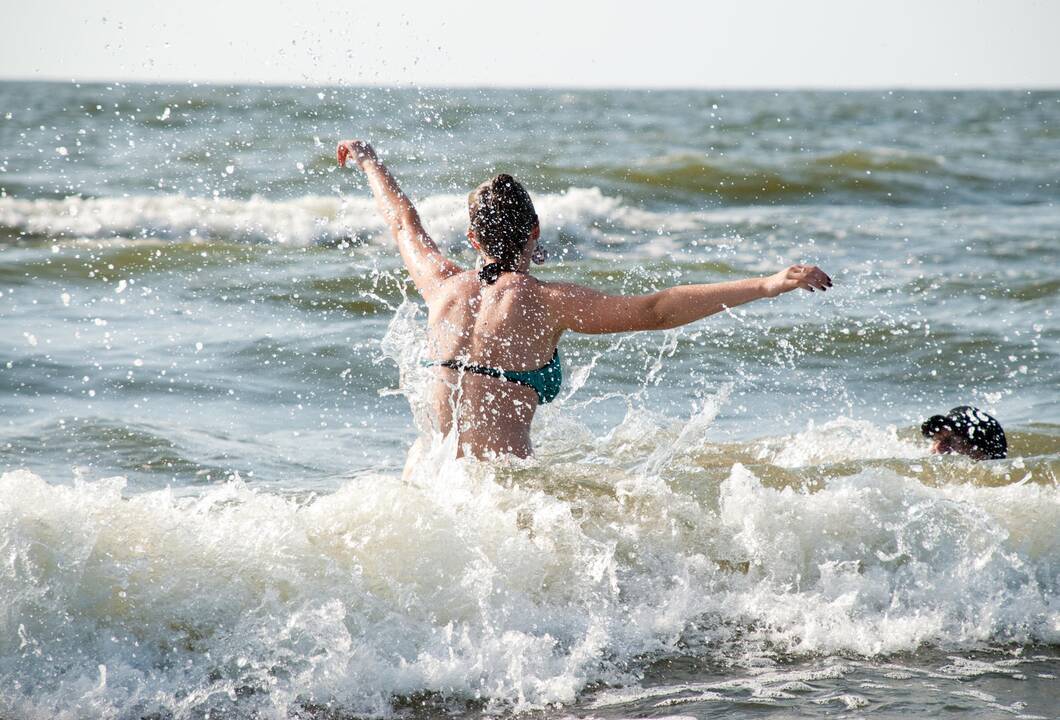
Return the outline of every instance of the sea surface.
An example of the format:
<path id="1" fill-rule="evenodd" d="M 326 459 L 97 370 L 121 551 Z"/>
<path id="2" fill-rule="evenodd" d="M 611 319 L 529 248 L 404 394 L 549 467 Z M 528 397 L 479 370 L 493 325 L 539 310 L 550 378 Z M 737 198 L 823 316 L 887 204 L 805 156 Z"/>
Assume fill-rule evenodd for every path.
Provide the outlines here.
<path id="1" fill-rule="evenodd" d="M 88 84 L 0 82 L 0 718 L 208 718 L 491 717 L 577 718 L 1060 717 L 1060 92 L 658 92 Z M 492 464 L 452 459 L 450 445 L 434 445 L 405 481 L 400 473 L 418 425 L 424 314 L 358 172 L 335 167 L 337 140 L 368 138 L 414 198 L 434 239 L 463 264 L 475 262 L 466 242 L 466 192 L 495 172 L 511 172 L 532 190 L 551 258 L 537 274 L 622 293 L 761 275 L 799 261 L 819 264 L 835 279 L 835 290 L 759 301 L 670 332 L 563 338 L 566 389 L 534 422 L 535 459 Z M 985 462 L 931 455 L 917 428 L 925 417 L 965 403 L 993 412 L 1008 431 L 1010 458 Z"/>

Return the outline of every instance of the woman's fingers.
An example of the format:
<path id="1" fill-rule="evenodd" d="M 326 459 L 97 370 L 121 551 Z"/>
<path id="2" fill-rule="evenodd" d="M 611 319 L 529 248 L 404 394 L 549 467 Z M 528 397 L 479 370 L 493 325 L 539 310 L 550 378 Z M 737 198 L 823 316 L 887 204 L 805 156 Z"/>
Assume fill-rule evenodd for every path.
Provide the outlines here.
<path id="1" fill-rule="evenodd" d="M 352 158 L 357 163 L 362 153 L 360 147 L 362 141 L 352 140 L 344 140 L 339 143 L 337 150 L 337 158 L 340 166 L 345 167 L 347 161 Z"/>
<path id="2" fill-rule="evenodd" d="M 783 273 L 783 280 L 780 286 L 781 293 L 801 288 L 809 292 L 819 291 L 824 292 L 833 286 L 832 279 L 817 266 L 800 264 L 789 266 Z"/>
<path id="3" fill-rule="evenodd" d="M 368 143 L 362 140 L 344 140 L 339 143 L 337 149 L 337 158 L 340 166 L 345 166 L 346 162 L 351 159 L 358 165 L 365 160 L 374 160 L 376 156 L 374 151 Z"/>
<path id="4" fill-rule="evenodd" d="M 824 291 L 828 288 L 833 286 L 831 278 L 819 268 L 815 266 L 796 265 L 792 269 L 794 278 L 801 283 L 806 283 L 814 288 Z"/>
<path id="5" fill-rule="evenodd" d="M 801 272 L 795 273 L 793 278 L 799 287 L 811 292 L 818 290 L 826 292 L 829 287 L 832 287 L 831 279 L 824 273 L 814 266 L 810 268 L 806 268 Z"/>

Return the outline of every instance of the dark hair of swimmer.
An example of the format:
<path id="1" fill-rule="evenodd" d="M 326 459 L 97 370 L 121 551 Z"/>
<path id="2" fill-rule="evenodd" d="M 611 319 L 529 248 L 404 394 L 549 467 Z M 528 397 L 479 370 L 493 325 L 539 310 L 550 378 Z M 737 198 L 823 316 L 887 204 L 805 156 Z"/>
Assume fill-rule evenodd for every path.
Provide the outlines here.
<path id="1" fill-rule="evenodd" d="M 514 270 L 525 248 L 527 241 L 539 221 L 529 193 L 509 174 L 500 174 L 476 188 L 468 197 L 470 225 L 483 249 L 495 261 L 487 264 L 479 270 L 479 277 L 484 284 L 493 284 L 502 272 Z"/>
<path id="2" fill-rule="evenodd" d="M 993 417 L 979 409 L 969 406 L 960 406 L 952 409 L 945 415 L 935 415 L 924 422 L 921 427 L 922 434 L 933 441 L 932 452 L 936 454 L 957 453 L 966 455 L 976 460 L 995 459 L 1004 459 L 1007 455 L 1007 442 L 1005 434 L 999 422 Z"/>

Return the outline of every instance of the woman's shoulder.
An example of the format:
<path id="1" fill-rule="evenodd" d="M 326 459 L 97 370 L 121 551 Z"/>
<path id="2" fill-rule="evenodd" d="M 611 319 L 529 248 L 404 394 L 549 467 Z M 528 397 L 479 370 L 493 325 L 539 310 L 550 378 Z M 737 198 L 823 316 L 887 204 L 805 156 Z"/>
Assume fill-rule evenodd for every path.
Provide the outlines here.
<path id="1" fill-rule="evenodd" d="M 527 273 L 504 273 L 492 284 L 484 285 L 475 270 L 469 270 L 447 278 L 442 285 L 439 297 L 445 299 L 477 297 L 484 293 L 500 295 L 515 294 L 528 297 L 538 298 L 545 301 L 566 285 L 542 280 Z"/>
<path id="2" fill-rule="evenodd" d="M 589 292 L 593 292 L 591 289 L 575 283 L 539 280 L 535 279 L 535 291 L 546 301 L 563 303 L 568 302 L 578 297 L 579 293 Z"/>

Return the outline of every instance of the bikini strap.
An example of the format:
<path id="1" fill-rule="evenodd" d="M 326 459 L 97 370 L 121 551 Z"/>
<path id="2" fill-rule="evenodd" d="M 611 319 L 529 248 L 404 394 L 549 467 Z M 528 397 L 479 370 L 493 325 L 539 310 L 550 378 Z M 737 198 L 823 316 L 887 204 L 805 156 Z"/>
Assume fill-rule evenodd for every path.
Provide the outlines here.
<path id="1" fill-rule="evenodd" d="M 439 366 L 459 371 L 463 371 L 498 378 L 504 378 L 504 372 L 496 368 L 481 365 L 464 363 L 456 359 L 450 359 L 435 363 Z"/>

